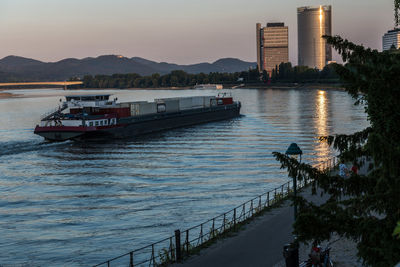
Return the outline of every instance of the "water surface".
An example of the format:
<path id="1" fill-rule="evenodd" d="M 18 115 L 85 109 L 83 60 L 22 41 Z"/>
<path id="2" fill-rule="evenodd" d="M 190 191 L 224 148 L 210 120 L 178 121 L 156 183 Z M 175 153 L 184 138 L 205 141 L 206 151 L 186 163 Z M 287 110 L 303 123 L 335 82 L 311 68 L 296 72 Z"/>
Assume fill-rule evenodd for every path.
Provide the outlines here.
<path id="1" fill-rule="evenodd" d="M 304 153 L 303 158 L 306 162 L 317 163 L 335 155 L 326 145 L 318 142 L 317 136 L 339 133 L 350 133 L 365 128 L 368 124 L 362 107 L 354 106 L 353 100 L 343 91 L 309 89 L 293 90 L 268 90 L 242 89 L 232 90 L 234 97 L 242 102 L 242 116 L 234 119 L 200 125 L 129 139 L 97 143 L 78 143 L 70 141 L 59 143 L 48 143 L 32 132 L 41 114 L 57 106 L 61 97 L 66 94 L 106 92 L 112 93 L 121 101 L 146 100 L 150 101 L 155 98 L 197 95 L 215 95 L 217 91 L 197 90 L 174 91 L 170 90 L 147 90 L 65 91 L 53 89 L 17 90 L 19 94 L 25 94 L 25 98 L 0 99 L 0 264 L 25 264 L 31 266 L 85 266 L 92 265 L 171 235 L 175 229 L 185 229 L 230 209 L 287 181 L 288 177 L 271 155 L 273 151 L 284 152 L 290 143 L 297 142 Z"/>

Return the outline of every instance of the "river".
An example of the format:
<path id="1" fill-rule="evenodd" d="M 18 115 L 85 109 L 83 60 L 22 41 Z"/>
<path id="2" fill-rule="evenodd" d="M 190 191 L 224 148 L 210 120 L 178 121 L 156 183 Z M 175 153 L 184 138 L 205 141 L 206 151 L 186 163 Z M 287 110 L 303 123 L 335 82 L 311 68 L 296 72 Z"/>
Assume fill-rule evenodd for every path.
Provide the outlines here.
<path id="1" fill-rule="evenodd" d="M 242 116 L 234 119 L 189 127 L 128 139 L 94 143 L 80 143 L 69 141 L 61 143 L 50 143 L 33 134 L 34 127 L 43 113 L 56 107 L 63 95 L 72 94 L 113 93 L 121 102 L 168 97 L 199 95 L 216 95 L 216 90 L 139 90 L 65 91 L 57 89 L 37 89 L 8 91 L 24 96 L 0 100 L 0 265 L 17 264 L 24 266 L 89 266 L 172 235 L 175 229 L 184 229 L 197 224 L 234 207 L 285 182 L 289 179 L 271 153 L 275 151 L 284 152 L 292 141 L 298 143 L 304 153 L 303 161 L 316 164 L 336 154 L 327 145 L 318 142 L 318 136 L 354 132 L 365 128 L 368 124 L 363 107 L 353 105 L 354 101 L 346 92 L 338 90 L 303 89 L 282 90 L 244 89 L 230 90 L 235 98 L 242 102 Z"/>

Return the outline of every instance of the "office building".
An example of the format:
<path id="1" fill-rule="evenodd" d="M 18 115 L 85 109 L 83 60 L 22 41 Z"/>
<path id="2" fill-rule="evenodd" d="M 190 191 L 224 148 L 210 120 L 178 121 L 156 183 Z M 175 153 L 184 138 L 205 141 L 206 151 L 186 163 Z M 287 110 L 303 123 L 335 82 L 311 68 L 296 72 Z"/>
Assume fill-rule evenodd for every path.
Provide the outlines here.
<path id="1" fill-rule="evenodd" d="M 283 25 L 285 23 L 267 23 L 266 27 L 261 27 L 261 23 L 257 23 L 256 26 L 257 57 L 257 63 L 259 71 L 262 72 L 265 70 L 270 74 L 275 67 L 276 66 L 283 62 L 285 63 L 289 61 L 288 36 L 288 27 Z"/>
<path id="2" fill-rule="evenodd" d="M 393 30 L 389 30 L 382 38 L 382 45 L 383 51 L 389 50 L 393 45 L 396 49 L 399 49 L 400 43 L 400 29 L 395 29 Z"/>
<path id="3" fill-rule="evenodd" d="M 327 44 L 326 40 L 321 36 L 326 35 L 332 35 L 331 10 L 331 6 L 321 6 L 317 7 L 300 7 L 297 9 L 298 19 L 298 65 L 303 66 L 307 66 L 313 68 L 322 69 L 328 62 L 332 60 L 332 50 L 331 46 Z"/>

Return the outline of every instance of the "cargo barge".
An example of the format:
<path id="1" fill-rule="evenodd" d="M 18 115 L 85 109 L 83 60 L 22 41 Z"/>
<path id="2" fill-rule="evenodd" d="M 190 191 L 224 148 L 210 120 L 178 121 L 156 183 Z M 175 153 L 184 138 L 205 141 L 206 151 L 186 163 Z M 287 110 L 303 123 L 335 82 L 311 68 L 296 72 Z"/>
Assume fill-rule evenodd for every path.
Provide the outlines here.
<path id="1" fill-rule="evenodd" d="M 224 93 L 217 96 L 202 96 L 171 98 L 164 98 L 156 99 L 152 102 L 141 101 L 135 102 L 118 103 L 116 98 L 110 100 L 110 94 L 85 95 L 76 95 L 66 96 L 66 101 L 62 102 L 57 109 L 42 116 L 40 124 L 35 127 L 34 133 L 43 137 L 48 140 L 53 141 L 100 139 L 121 138 L 131 137 L 164 130 L 203 123 L 227 119 L 236 117 L 240 115 L 241 102 L 233 101 L 233 97 Z"/>

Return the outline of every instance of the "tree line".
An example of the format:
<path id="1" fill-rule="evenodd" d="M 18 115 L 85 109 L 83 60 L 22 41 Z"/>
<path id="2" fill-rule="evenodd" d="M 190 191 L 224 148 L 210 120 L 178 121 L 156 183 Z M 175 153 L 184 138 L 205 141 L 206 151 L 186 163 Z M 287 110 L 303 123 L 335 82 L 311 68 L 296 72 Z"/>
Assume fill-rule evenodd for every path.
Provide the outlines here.
<path id="1" fill-rule="evenodd" d="M 175 70 L 168 74 L 162 75 L 156 73 L 145 77 L 135 73 L 125 74 L 101 75 L 87 75 L 83 77 L 83 88 L 149 88 L 172 87 L 191 87 L 197 84 L 209 84 L 207 83 L 220 84 L 261 83 L 269 83 L 288 82 L 292 83 L 311 82 L 339 82 L 338 77 L 333 68 L 329 65 L 322 70 L 314 69 L 303 66 L 298 66 L 292 67 L 291 63 L 282 63 L 269 73 L 265 70 L 261 75 L 258 69 L 250 69 L 246 71 L 231 73 L 224 73 L 212 72 L 208 74 L 203 73 L 195 74 L 187 73 L 181 70 Z"/>

